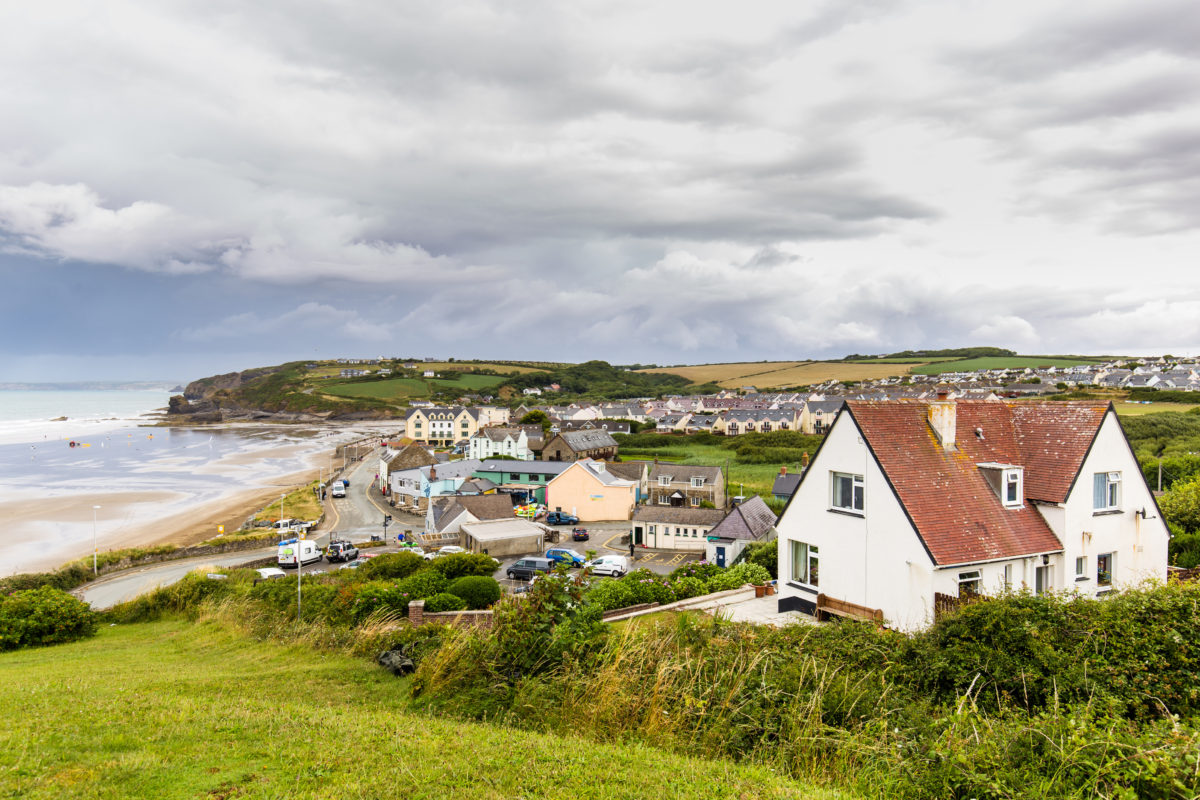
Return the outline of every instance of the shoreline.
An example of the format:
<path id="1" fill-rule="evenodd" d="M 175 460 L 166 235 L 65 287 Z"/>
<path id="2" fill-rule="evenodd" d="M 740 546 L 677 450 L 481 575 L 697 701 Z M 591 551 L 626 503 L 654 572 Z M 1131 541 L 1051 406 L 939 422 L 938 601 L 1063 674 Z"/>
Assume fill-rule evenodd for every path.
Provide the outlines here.
<path id="1" fill-rule="evenodd" d="M 309 425 L 246 423 L 221 423 L 205 426 L 187 426 L 189 432 L 245 430 L 247 445 L 205 462 L 184 468 L 180 476 L 191 474 L 210 482 L 214 475 L 228 476 L 228 490 L 182 480 L 177 484 L 131 486 L 123 492 L 119 479 L 77 487 L 80 491 L 62 492 L 44 485 L 36 494 L 13 494 L 14 499 L 0 504 L 0 509 L 11 522 L 8 538 L 0 534 L 0 577 L 21 573 L 52 571 L 91 554 L 95 535 L 99 552 L 167 544 L 185 547 L 218 537 L 218 525 L 224 525 L 228 539 L 245 521 L 284 493 L 324 476 L 327 481 L 336 454 L 348 442 L 384 436 L 392 425 L 368 422 L 347 424 Z M 286 435 L 269 442 L 253 433 L 266 430 L 289 434 L 300 428 L 312 432 L 305 440 Z M 174 453 L 161 461 L 168 474 L 181 468 Z M 100 505 L 98 537 L 93 533 L 93 505 Z M 125 425 L 140 427 L 144 419 L 123 421 Z"/>

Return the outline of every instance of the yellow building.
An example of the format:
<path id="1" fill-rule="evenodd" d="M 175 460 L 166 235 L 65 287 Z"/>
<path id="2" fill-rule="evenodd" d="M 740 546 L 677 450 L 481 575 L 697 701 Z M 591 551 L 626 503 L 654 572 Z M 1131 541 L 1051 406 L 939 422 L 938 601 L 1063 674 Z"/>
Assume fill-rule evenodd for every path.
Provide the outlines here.
<path id="1" fill-rule="evenodd" d="M 630 520 L 636 500 L 637 482 L 620 478 L 608 471 L 604 462 L 582 459 L 575 462 L 546 485 L 546 504 L 550 509 L 564 512 L 578 517 L 581 522 L 608 520 Z"/>
<path id="2" fill-rule="evenodd" d="M 405 435 L 411 439 L 437 445 L 452 445 L 461 441 L 468 440 L 478 432 L 480 426 L 478 409 L 453 406 L 455 407 L 421 407 L 410 409 L 405 419 Z"/>

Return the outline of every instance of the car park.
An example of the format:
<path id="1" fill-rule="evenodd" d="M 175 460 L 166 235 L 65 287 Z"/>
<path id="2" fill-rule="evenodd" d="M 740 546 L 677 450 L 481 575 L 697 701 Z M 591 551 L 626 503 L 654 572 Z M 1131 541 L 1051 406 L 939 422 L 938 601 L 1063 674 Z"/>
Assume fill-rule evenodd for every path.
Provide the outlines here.
<path id="1" fill-rule="evenodd" d="M 571 567 L 578 567 L 583 565 L 586 561 L 585 557 L 573 549 L 565 548 L 549 548 L 545 554 L 545 558 L 558 562 L 564 563 Z"/>
<path id="2" fill-rule="evenodd" d="M 598 575 L 608 575 L 612 577 L 620 577 L 628 573 L 628 557 L 621 555 L 604 555 L 587 562 L 584 566 L 591 569 L 592 573 Z"/>
<path id="3" fill-rule="evenodd" d="M 555 511 L 549 513 L 546 519 L 546 523 L 552 525 L 577 525 L 580 521 L 578 517 L 559 511 Z"/>
<path id="4" fill-rule="evenodd" d="M 541 557 L 524 557 L 516 561 L 505 570 L 508 579 L 530 581 L 539 573 L 548 573 L 553 570 L 555 561 Z"/>

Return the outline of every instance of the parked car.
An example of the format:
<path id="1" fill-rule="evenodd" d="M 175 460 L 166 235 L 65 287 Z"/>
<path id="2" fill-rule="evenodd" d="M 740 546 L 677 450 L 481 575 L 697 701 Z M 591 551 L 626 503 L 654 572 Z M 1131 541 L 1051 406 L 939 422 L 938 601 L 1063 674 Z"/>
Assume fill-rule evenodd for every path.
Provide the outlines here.
<path id="1" fill-rule="evenodd" d="M 270 580 L 284 577 L 286 574 L 282 569 L 275 567 L 256 568 L 260 580 Z"/>
<path id="2" fill-rule="evenodd" d="M 548 558 L 538 557 L 525 557 L 518 560 L 507 568 L 506 574 L 509 579 L 531 581 L 536 574 L 552 572 L 555 561 Z"/>
<path id="3" fill-rule="evenodd" d="M 330 489 L 330 496 L 334 498 L 342 498 L 346 497 L 346 490 L 344 485 L 340 482 L 335 482 Z"/>
<path id="4" fill-rule="evenodd" d="M 352 542 L 341 540 L 336 540 L 331 542 L 326 550 L 325 557 L 326 561 L 332 563 L 336 561 L 352 561 L 358 558 L 359 552 L 356 546 Z"/>
<path id="5" fill-rule="evenodd" d="M 590 537 L 587 529 L 579 528 L 572 529 L 572 539 L 575 541 L 588 541 Z"/>
<path id="6" fill-rule="evenodd" d="M 351 570 L 359 568 L 363 562 L 358 560 L 355 560 L 340 566 L 338 570 Z"/>
<path id="7" fill-rule="evenodd" d="M 593 574 L 600 575 L 608 575 L 612 577 L 620 577 L 624 575 L 628 572 L 628 557 L 621 555 L 604 555 L 587 562 L 584 566 L 590 568 Z"/>
<path id="8" fill-rule="evenodd" d="M 558 511 L 548 513 L 546 523 L 552 525 L 577 525 L 580 521 L 578 517 Z"/>
<path id="9" fill-rule="evenodd" d="M 585 557 L 573 549 L 565 548 L 551 548 L 545 552 L 545 558 L 558 562 L 564 563 L 571 567 L 581 567 L 586 561 Z"/>
<path id="10" fill-rule="evenodd" d="M 452 546 L 445 546 L 435 551 L 423 553 L 423 557 L 427 560 L 431 560 L 443 556 L 459 553 L 463 553 L 467 552 L 463 547 L 450 545 Z"/>

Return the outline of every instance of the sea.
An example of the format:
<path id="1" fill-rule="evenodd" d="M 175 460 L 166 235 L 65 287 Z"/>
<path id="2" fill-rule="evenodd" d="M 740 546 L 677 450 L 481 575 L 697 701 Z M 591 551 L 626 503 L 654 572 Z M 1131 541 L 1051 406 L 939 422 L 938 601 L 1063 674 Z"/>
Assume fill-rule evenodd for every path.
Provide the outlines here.
<path id="1" fill-rule="evenodd" d="M 168 391 L 116 390 L 0 390 L 0 520 L 0 576 L 56 564 L 91 553 L 95 537 L 101 550 L 125 546 L 132 535 L 145 540 L 147 526 L 194 511 L 211 511 L 229 503 L 232 496 L 270 487 L 287 489 L 297 473 L 330 464 L 329 455 L 338 443 L 362 435 L 361 427 L 275 425 L 191 427 L 153 427 L 169 398 Z"/>

